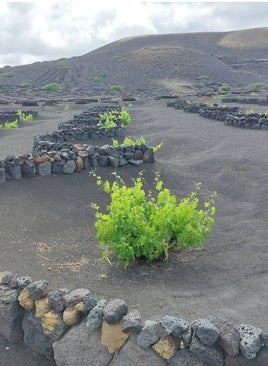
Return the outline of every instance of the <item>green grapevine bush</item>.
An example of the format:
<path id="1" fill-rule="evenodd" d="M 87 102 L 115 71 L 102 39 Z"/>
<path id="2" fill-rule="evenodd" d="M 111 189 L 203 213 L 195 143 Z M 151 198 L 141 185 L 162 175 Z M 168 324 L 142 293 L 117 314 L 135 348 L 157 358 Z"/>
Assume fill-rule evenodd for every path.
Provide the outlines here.
<path id="1" fill-rule="evenodd" d="M 192 246 L 202 247 L 207 236 L 214 224 L 215 209 L 214 204 L 214 194 L 210 196 L 202 209 L 198 208 L 199 201 L 198 196 L 200 189 L 200 184 L 196 185 L 196 190 L 179 202 L 169 189 L 165 189 L 158 173 L 155 177 L 156 198 L 150 193 L 146 195 L 143 187 L 144 181 L 142 172 L 133 182 L 133 186 L 127 187 L 121 177 L 115 174 L 115 182 L 102 181 L 101 177 L 91 173 L 96 179 L 97 184 L 103 188 L 104 192 L 110 195 L 111 200 L 107 213 L 101 213 L 98 204 L 91 203 L 91 207 L 95 210 L 97 237 L 99 245 L 104 248 L 103 258 L 109 259 L 110 254 L 115 253 L 119 262 L 126 266 L 136 259 L 144 257 L 150 260 L 156 259 L 163 255 L 167 258 L 170 250 Z"/>
<path id="2" fill-rule="evenodd" d="M 98 126 L 108 128 L 114 128 L 119 126 L 122 127 L 129 125 L 131 118 L 130 114 L 122 107 L 121 110 L 116 109 L 105 112 L 104 113 L 99 115 L 100 120 L 99 121 Z"/>

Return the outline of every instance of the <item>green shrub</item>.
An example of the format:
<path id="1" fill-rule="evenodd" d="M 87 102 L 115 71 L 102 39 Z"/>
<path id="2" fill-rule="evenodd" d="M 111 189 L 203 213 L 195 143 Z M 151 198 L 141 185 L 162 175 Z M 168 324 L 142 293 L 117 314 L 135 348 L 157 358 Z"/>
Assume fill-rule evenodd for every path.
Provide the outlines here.
<path id="1" fill-rule="evenodd" d="M 139 146 L 146 145 L 146 141 L 144 137 L 140 137 L 135 140 L 134 140 L 130 137 L 125 137 L 124 141 L 123 142 L 123 146 Z"/>
<path id="2" fill-rule="evenodd" d="M 131 117 L 129 113 L 123 108 L 122 107 L 120 113 L 119 118 L 120 118 L 122 122 L 122 126 L 126 126 L 130 124 L 131 120 Z"/>
<path id="3" fill-rule="evenodd" d="M 25 82 L 18 85 L 20 88 L 29 88 L 33 85 L 29 82 Z"/>
<path id="4" fill-rule="evenodd" d="M 145 258 L 153 260 L 163 256 L 168 257 L 170 250 L 195 246 L 202 247 L 207 236 L 214 224 L 215 209 L 214 204 L 214 195 L 210 196 L 202 209 L 198 209 L 200 184 L 196 186 L 196 190 L 179 202 L 175 196 L 171 194 L 170 190 L 163 187 L 159 174 L 155 176 L 156 199 L 150 192 L 147 196 L 143 188 L 144 181 L 142 173 L 133 181 L 133 186 L 127 187 L 122 179 L 116 173 L 114 182 L 104 181 L 94 173 L 91 174 L 96 178 L 97 185 L 102 187 L 105 193 L 109 195 L 111 200 L 107 213 L 101 213 L 98 204 L 91 203 L 91 207 L 95 210 L 97 237 L 99 245 L 104 248 L 103 259 L 108 259 L 113 252 L 117 257 L 118 261 L 126 267 L 130 262 L 140 258 Z"/>
<path id="5" fill-rule="evenodd" d="M 43 86 L 41 89 L 49 92 L 54 92 L 58 91 L 62 89 L 62 86 L 60 84 L 56 83 L 50 83 L 48 84 Z"/>
<path id="6" fill-rule="evenodd" d="M 123 92 L 123 87 L 120 85 L 110 85 L 110 88 L 109 86 L 110 91 Z"/>
<path id="7" fill-rule="evenodd" d="M 18 109 L 17 113 L 19 120 L 24 121 L 32 121 L 33 119 L 33 115 L 31 114 L 26 115 L 22 110 L 23 109 Z"/>
<path id="8" fill-rule="evenodd" d="M 101 82 L 101 79 L 100 78 L 96 76 L 92 76 L 90 79 L 91 81 L 95 83 L 100 82 Z"/>
<path id="9" fill-rule="evenodd" d="M 223 83 L 225 84 L 222 84 L 218 90 L 218 92 L 226 92 L 231 90 L 232 88 L 229 84 Z"/>
<path id="10" fill-rule="evenodd" d="M 120 55 L 116 55 L 115 58 L 117 60 L 121 62 L 125 62 L 129 60 L 128 57 Z"/>
<path id="11" fill-rule="evenodd" d="M 3 72 L 5 73 L 1 73 L 0 76 L 1 77 L 15 77 L 16 75 L 16 73 L 12 72 Z"/>
<path id="12" fill-rule="evenodd" d="M 135 140 L 134 140 L 130 137 L 126 136 L 124 140 L 122 144 L 122 145 L 126 147 L 129 146 L 139 146 L 146 145 L 146 141 L 144 137 L 140 137 Z M 160 142 L 159 144 L 153 147 L 153 152 L 157 152 L 158 151 L 162 148 L 163 144 L 163 142 Z M 114 139 L 112 139 L 113 146 L 115 147 L 115 148 L 119 146 L 119 144 L 118 140 Z"/>
<path id="13" fill-rule="evenodd" d="M 18 128 L 18 121 L 16 120 L 11 122 L 7 122 L 4 124 L 4 128 L 9 129 Z"/>
<path id="14" fill-rule="evenodd" d="M 117 109 L 111 110 L 99 115 L 100 119 L 98 125 L 98 126 L 103 127 L 109 128 L 122 127 L 129 125 L 131 118 L 130 114 L 122 107 L 121 110 Z"/>
<path id="15" fill-rule="evenodd" d="M 247 109 L 245 112 L 246 115 L 250 115 L 255 113 L 254 109 Z"/>
<path id="16" fill-rule="evenodd" d="M 209 79 L 208 75 L 201 75 L 197 77 L 197 80 L 202 80 L 207 81 Z"/>
<path id="17" fill-rule="evenodd" d="M 228 59 L 230 57 L 228 55 L 224 54 L 220 55 L 217 55 L 217 58 L 220 60 Z"/>
<path id="18" fill-rule="evenodd" d="M 64 105 L 64 111 L 67 111 L 67 113 L 70 109 L 70 107 L 68 103 Z"/>

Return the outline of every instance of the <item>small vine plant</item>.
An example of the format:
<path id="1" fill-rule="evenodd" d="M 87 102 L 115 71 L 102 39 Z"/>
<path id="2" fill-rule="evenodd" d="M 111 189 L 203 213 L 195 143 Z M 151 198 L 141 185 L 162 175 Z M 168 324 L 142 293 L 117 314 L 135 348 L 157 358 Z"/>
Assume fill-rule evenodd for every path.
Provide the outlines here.
<path id="1" fill-rule="evenodd" d="M 110 196 L 111 200 L 106 212 L 101 212 L 100 207 L 95 203 L 91 203 L 91 207 L 95 210 L 97 241 L 103 249 L 103 259 L 107 259 L 110 263 L 110 255 L 115 254 L 119 262 L 126 267 L 133 261 L 142 258 L 153 260 L 164 257 L 168 258 L 169 252 L 181 248 L 186 248 L 192 246 L 202 247 L 207 236 L 212 229 L 214 224 L 215 208 L 214 203 L 215 193 L 209 196 L 202 208 L 198 208 L 199 204 L 198 194 L 200 193 L 201 185 L 197 184 L 194 192 L 180 201 L 164 186 L 159 174 L 155 174 L 155 195 L 150 191 L 147 195 L 144 189 L 144 179 L 142 171 L 136 179 L 133 179 L 133 186 L 127 186 L 121 177 L 114 172 L 114 182 L 104 181 L 94 172 L 90 173 L 96 180 L 97 185 L 102 188 L 104 192 Z"/>

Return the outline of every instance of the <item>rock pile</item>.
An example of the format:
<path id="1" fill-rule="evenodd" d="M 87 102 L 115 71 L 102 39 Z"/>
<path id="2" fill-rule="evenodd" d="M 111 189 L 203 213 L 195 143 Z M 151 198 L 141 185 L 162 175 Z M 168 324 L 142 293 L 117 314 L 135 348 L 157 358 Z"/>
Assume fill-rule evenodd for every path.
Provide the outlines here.
<path id="1" fill-rule="evenodd" d="M 261 329 L 247 324 L 242 324 L 237 327 L 226 319 L 219 316 L 210 316 L 205 319 L 198 319 L 190 323 L 182 318 L 166 315 L 158 321 L 147 320 L 143 321 L 138 310 L 129 310 L 125 301 L 117 298 L 108 300 L 102 299 L 98 301 L 89 290 L 83 288 L 72 290 L 66 288 L 50 291 L 46 280 L 33 281 L 29 276 L 15 275 L 10 272 L 0 272 L 0 334 L 12 342 L 18 342 L 22 340 L 27 347 L 49 359 L 54 359 L 57 365 L 71 366 L 75 365 L 118 366 L 122 365 L 171 366 L 191 365 L 208 366 L 263 366 L 268 364 L 268 334 Z"/>

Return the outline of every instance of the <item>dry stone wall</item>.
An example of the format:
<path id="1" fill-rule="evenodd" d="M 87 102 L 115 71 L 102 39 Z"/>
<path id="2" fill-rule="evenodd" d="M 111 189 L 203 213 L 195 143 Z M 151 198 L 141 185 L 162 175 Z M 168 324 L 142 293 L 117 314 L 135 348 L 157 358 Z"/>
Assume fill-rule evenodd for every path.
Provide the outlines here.
<path id="1" fill-rule="evenodd" d="M 106 144 L 102 146 L 94 146 L 88 143 L 84 143 L 86 140 L 108 138 L 120 136 L 124 133 L 124 129 L 118 121 L 118 127 L 112 128 L 106 128 L 98 125 L 100 113 L 117 108 L 117 106 L 101 106 L 89 110 L 74 116 L 73 120 L 60 123 L 57 131 L 49 132 L 35 136 L 31 154 L 26 154 L 17 156 L 13 155 L 7 155 L 4 159 L 0 161 L 0 184 L 9 180 L 35 177 L 37 175 L 42 176 L 66 174 L 70 174 L 91 168 L 104 167 L 111 166 L 116 168 L 130 164 L 136 166 L 140 166 L 145 163 L 154 163 L 154 153 L 152 148 L 146 145 L 138 145 L 128 146 L 120 145 L 116 147 Z"/>
<path id="2" fill-rule="evenodd" d="M 0 128 L 4 126 L 5 123 L 10 122 L 17 120 L 20 125 L 20 121 L 21 122 L 18 116 L 18 112 L 16 111 L 7 111 L 3 112 L 0 112 Z M 34 119 L 38 117 L 38 112 L 30 110 L 24 111 L 26 110 L 22 110 L 22 112 L 25 116 L 32 115 Z"/>
<path id="3" fill-rule="evenodd" d="M 54 360 L 57 366 L 82 366 L 86 365 L 103 366 L 194 366 L 263 366 L 268 364 L 268 333 L 262 329 L 246 324 L 234 325 L 228 320 L 216 315 L 210 316 L 205 319 L 198 319 L 191 322 L 171 315 L 165 315 L 159 320 L 142 320 L 138 309 L 129 309 L 127 303 L 121 298 L 108 299 L 96 299 L 89 289 L 74 289 L 62 288 L 58 290 L 50 290 L 46 280 L 32 281 L 31 277 L 15 274 L 7 271 L 0 273 L 0 334 L 10 342 L 19 342 L 23 340 L 24 345 L 36 353 L 50 360 Z"/>
<path id="4" fill-rule="evenodd" d="M 217 104 L 211 104 L 199 103 L 194 101 L 184 100 L 179 100 L 168 102 L 167 105 L 169 107 L 173 107 L 176 109 L 181 109 L 186 112 L 199 114 L 202 117 L 215 120 L 224 122 L 224 125 L 242 128 L 246 128 L 262 130 L 268 130 L 268 115 L 265 113 L 251 113 L 253 112 L 245 113 L 241 112 L 238 107 L 221 106 Z"/>

